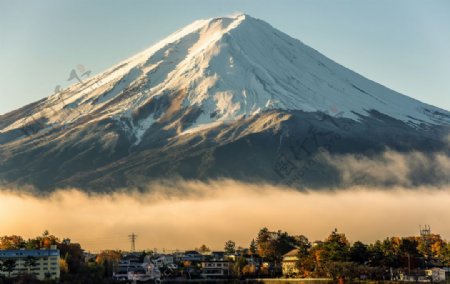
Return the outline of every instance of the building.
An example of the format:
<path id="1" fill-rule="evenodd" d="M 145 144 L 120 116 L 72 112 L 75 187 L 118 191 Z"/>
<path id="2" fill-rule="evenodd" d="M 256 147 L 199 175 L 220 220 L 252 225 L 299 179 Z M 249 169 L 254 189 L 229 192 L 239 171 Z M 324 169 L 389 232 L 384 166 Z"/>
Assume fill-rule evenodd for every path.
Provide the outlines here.
<path id="1" fill-rule="evenodd" d="M 53 279 L 59 279 L 60 275 L 59 261 L 60 259 L 60 252 L 53 244 L 50 249 L 30 250 L 21 249 L 17 250 L 0 250 L 0 260 L 2 263 L 7 260 L 10 259 L 15 261 L 14 269 L 11 271 L 10 276 L 13 277 L 23 274 L 34 274 L 38 280 Z M 7 276 L 9 273 L 4 271 L 0 270 L 0 274 Z"/>
<path id="2" fill-rule="evenodd" d="M 285 276 L 290 277 L 298 275 L 299 271 L 297 264 L 298 260 L 299 260 L 298 255 L 298 249 L 294 249 L 283 255 L 282 264 L 282 274 Z"/>
<path id="3" fill-rule="evenodd" d="M 446 272 L 444 269 L 435 267 L 437 268 L 433 268 L 426 270 L 425 269 L 425 274 L 428 276 L 432 283 L 441 282 L 445 282 L 446 280 Z"/>
<path id="4" fill-rule="evenodd" d="M 182 259 L 182 261 L 188 261 L 195 262 L 202 261 L 204 258 L 204 256 L 198 252 L 196 251 L 186 251 L 183 256 Z"/>
<path id="5" fill-rule="evenodd" d="M 201 277 L 209 279 L 224 278 L 228 278 L 230 275 L 230 263 L 227 261 L 220 261 L 210 260 L 208 261 L 203 261 L 201 264 Z"/>

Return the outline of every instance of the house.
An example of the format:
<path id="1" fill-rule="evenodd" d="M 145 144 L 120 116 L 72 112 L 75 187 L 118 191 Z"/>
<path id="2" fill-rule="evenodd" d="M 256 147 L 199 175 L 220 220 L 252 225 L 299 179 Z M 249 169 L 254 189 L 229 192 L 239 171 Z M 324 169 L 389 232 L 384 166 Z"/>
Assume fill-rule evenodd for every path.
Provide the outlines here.
<path id="1" fill-rule="evenodd" d="M 113 279 L 116 280 L 128 280 L 128 275 L 130 271 L 141 270 L 143 269 L 142 264 L 137 260 L 132 258 L 130 259 L 123 259 L 119 261 L 115 267 L 113 274 Z"/>
<path id="2" fill-rule="evenodd" d="M 219 261 L 223 261 L 225 258 L 225 252 L 221 251 L 213 251 L 211 254 L 210 259 L 212 260 Z"/>
<path id="3" fill-rule="evenodd" d="M 171 266 L 175 265 L 175 258 L 173 255 L 167 254 L 154 255 L 151 261 L 160 268 L 167 266 Z M 146 261 L 147 259 L 150 260 L 150 258 L 151 257 L 147 256 L 145 257 Z"/>
<path id="4" fill-rule="evenodd" d="M 14 267 L 10 274 L 11 277 L 17 276 L 23 274 L 34 274 L 38 280 L 53 279 L 59 279 L 60 275 L 59 260 L 60 262 L 60 252 L 56 245 L 52 245 L 49 249 L 29 250 L 22 249 L 16 250 L 0 250 L 0 262 L 4 263 L 7 260 L 13 260 Z M 8 276 L 9 272 L 0 270 L 0 274 Z"/>
<path id="5" fill-rule="evenodd" d="M 437 282 L 445 282 L 446 280 L 446 271 L 443 269 L 439 268 L 435 267 L 437 268 L 433 268 L 425 270 L 425 274 L 429 277 L 432 283 Z"/>
<path id="6" fill-rule="evenodd" d="M 203 261 L 201 264 L 201 277 L 209 279 L 228 278 L 230 275 L 230 262 L 228 261 L 222 261 L 211 260 L 207 261 Z"/>
<path id="7" fill-rule="evenodd" d="M 283 255 L 282 262 L 282 274 L 285 276 L 290 277 L 298 275 L 299 271 L 297 264 L 298 260 L 299 260 L 298 255 L 298 249 L 294 249 Z"/>
<path id="8" fill-rule="evenodd" d="M 186 251 L 183 256 L 182 259 L 182 261 L 199 261 L 203 260 L 204 256 L 198 252 L 196 251 Z"/>

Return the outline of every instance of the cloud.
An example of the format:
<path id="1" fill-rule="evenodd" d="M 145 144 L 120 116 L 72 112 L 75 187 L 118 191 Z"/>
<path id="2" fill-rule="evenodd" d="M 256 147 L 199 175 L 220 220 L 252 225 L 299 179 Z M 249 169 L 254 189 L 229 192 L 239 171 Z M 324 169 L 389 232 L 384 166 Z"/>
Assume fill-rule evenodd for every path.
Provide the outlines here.
<path id="1" fill-rule="evenodd" d="M 336 168 L 339 172 L 342 182 L 344 186 L 361 185 L 374 185 L 380 187 L 402 186 L 412 189 L 422 185 L 445 186 L 450 185 L 450 159 L 447 154 L 441 152 L 429 154 L 416 151 L 404 153 L 388 150 L 377 156 L 369 156 L 349 154 L 347 155 L 331 155 L 327 153 L 322 153 L 321 158 Z"/>
<path id="2" fill-rule="evenodd" d="M 450 238 L 450 214 L 450 187 L 419 187 L 412 191 L 405 187 L 396 186 L 387 191 L 383 188 L 354 186 L 333 191 L 311 191 L 299 192 L 295 189 L 264 184 L 244 183 L 231 180 L 205 182 L 180 180 L 155 182 L 148 185 L 148 190 L 144 192 L 130 191 L 121 191 L 108 194 L 88 194 L 77 189 L 59 190 L 45 197 L 5 189 L 0 192 L 0 234 L 18 234 L 28 237 L 39 235 L 46 229 L 61 237 L 70 237 L 73 241 L 80 242 L 84 248 L 94 251 L 109 248 L 129 249 L 128 235 L 132 232 L 138 233 L 137 249 L 191 249 L 204 243 L 214 249 L 222 249 L 226 240 L 231 239 L 246 247 L 261 227 L 266 226 L 273 230 L 281 229 L 294 234 L 304 234 L 312 240 L 324 239 L 334 227 L 346 233 L 351 241 L 362 240 L 367 242 L 393 235 L 407 236 L 417 234 L 419 224 L 429 224 L 434 232 Z"/>

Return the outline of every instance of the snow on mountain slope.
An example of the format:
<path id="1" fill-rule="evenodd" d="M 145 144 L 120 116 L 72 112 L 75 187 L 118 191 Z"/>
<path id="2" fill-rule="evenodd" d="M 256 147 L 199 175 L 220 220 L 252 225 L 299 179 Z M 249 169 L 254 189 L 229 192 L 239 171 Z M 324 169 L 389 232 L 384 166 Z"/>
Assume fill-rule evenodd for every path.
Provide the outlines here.
<path id="1" fill-rule="evenodd" d="M 139 144 L 146 131 L 156 122 L 167 121 L 170 128 L 175 124 L 167 118 L 186 115 L 186 109 L 194 108 L 198 110 L 187 128 L 177 130 L 179 134 L 189 133 L 225 122 L 252 115 L 268 109 L 302 110 L 309 112 L 321 111 L 339 113 L 344 117 L 356 120 L 374 110 L 417 127 L 422 123 L 437 124 L 450 124 L 450 117 L 448 112 L 397 93 L 363 77 L 327 58 L 311 48 L 279 31 L 264 22 L 245 15 L 197 21 L 180 30 L 148 49 L 82 83 L 74 84 L 62 92 L 49 97 L 21 119 L 13 121 L 0 129 L 0 133 L 11 131 L 37 120 L 44 124 L 40 131 L 51 129 L 56 126 L 65 126 L 78 123 L 86 124 L 111 118 L 123 122 L 124 129 L 135 138 L 135 145 Z M 138 116 L 156 100 L 169 102 L 157 115 L 155 111 Z"/>

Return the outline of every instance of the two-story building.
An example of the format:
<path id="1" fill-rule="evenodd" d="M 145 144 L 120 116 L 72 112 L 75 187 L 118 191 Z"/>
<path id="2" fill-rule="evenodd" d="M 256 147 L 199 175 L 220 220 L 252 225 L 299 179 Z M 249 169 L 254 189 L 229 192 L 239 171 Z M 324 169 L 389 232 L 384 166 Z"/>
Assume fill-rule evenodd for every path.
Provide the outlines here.
<path id="1" fill-rule="evenodd" d="M 282 262 L 282 274 L 285 276 L 290 277 L 298 275 L 299 271 L 297 263 L 299 259 L 298 256 L 298 249 L 294 249 L 283 255 Z"/>
<path id="2" fill-rule="evenodd" d="M 230 275 L 230 262 L 221 260 L 222 261 L 216 260 L 210 260 L 206 261 L 201 262 L 201 277 L 209 279 L 224 278 L 228 278 Z"/>

